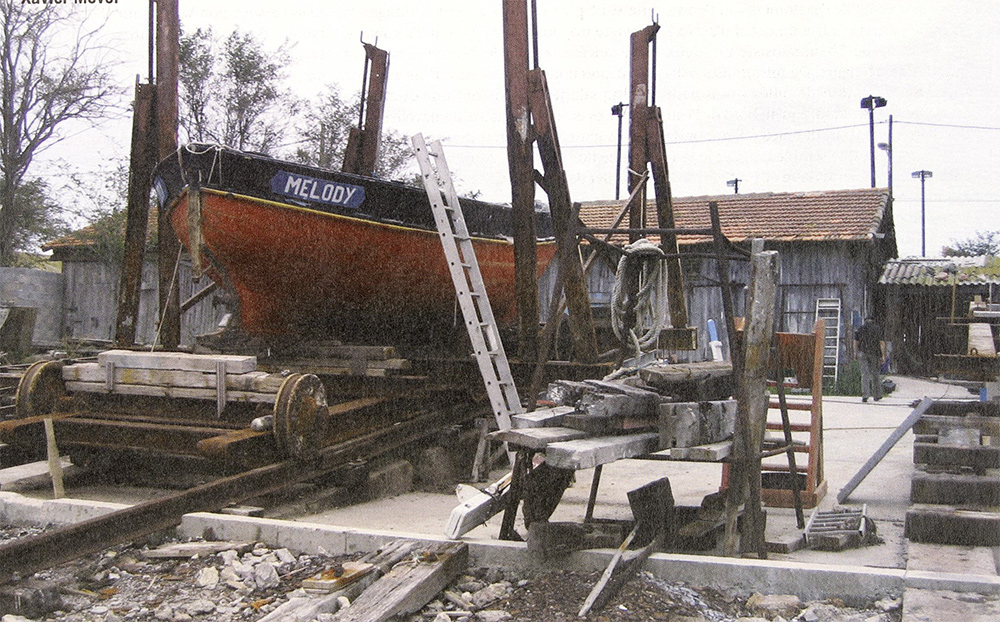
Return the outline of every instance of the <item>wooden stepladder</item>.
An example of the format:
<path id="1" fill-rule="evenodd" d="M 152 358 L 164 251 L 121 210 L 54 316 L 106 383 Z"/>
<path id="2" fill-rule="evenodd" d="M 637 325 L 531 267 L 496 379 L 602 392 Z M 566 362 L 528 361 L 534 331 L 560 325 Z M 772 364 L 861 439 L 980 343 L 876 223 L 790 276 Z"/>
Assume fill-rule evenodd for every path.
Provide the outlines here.
<path id="1" fill-rule="evenodd" d="M 473 349 L 473 353 L 481 372 L 499 430 L 508 430 L 511 426 L 511 415 L 523 412 L 494 316 L 469 234 L 440 141 L 434 141 L 429 150 L 422 135 L 417 133 L 411 139 L 434 216 Z"/>

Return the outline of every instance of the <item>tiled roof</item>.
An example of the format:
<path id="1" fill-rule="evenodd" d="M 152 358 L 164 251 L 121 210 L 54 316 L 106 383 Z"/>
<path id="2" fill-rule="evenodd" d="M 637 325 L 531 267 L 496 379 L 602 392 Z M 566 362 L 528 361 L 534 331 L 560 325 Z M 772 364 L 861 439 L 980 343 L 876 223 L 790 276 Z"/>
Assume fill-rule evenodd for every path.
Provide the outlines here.
<path id="1" fill-rule="evenodd" d="M 880 228 L 888 200 L 887 189 L 867 189 L 808 192 L 735 194 L 673 198 L 675 222 L 678 228 L 710 228 L 709 201 L 715 201 L 718 205 L 723 233 L 734 243 L 757 237 L 770 241 L 799 241 L 870 240 Z M 587 227 L 608 229 L 621 209 L 621 201 L 582 202 L 580 216 Z M 657 227 L 655 201 L 648 198 L 647 227 Z M 680 243 L 696 243 L 706 239 L 682 235 Z"/>
<path id="2" fill-rule="evenodd" d="M 961 285 L 1000 284 L 1000 258 L 988 256 L 973 257 L 929 258 L 907 258 L 888 261 L 879 280 L 879 284 L 896 285 L 950 286 L 954 284 Z"/>

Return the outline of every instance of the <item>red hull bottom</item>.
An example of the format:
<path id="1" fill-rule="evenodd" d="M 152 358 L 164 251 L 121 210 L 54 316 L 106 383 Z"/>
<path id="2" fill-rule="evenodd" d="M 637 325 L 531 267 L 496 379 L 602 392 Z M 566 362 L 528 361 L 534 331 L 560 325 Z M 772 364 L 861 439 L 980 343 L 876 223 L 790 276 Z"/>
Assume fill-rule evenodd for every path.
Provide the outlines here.
<path id="1" fill-rule="evenodd" d="M 311 329 L 405 325 L 417 330 L 421 325 L 451 323 L 456 311 L 454 289 L 437 232 L 369 221 L 231 194 L 202 190 L 201 212 L 202 266 L 218 284 L 235 292 L 240 304 L 240 327 L 249 334 L 274 335 Z M 502 240 L 474 239 L 474 248 L 497 321 L 510 323 L 516 315 L 513 244 Z M 180 240 L 190 253 L 188 198 L 186 191 L 171 212 L 171 221 Z M 539 276 L 555 254 L 554 242 L 538 244 Z"/>

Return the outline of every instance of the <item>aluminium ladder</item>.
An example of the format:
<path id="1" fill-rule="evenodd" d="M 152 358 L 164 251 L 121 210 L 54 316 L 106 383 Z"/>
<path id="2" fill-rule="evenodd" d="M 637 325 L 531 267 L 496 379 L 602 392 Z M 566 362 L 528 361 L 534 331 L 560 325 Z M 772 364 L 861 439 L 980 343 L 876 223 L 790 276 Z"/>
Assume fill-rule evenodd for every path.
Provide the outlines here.
<path id="1" fill-rule="evenodd" d="M 841 300 L 837 298 L 818 298 L 816 302 L 816 320 L 823 319 L 825 326 L 823 357 L 823 380 L 832 387 L 838 381 L 841 316 Z"/>
<path id="2" fill-rule="evenodd" d="M 411 139 L 445 254 L 476 359 L 500 430 L 508 430 L 511 426 L 511 415 L 523 412 L 494 316 L 455 188 L 445 159 L 440 141 L 434 141 L 429 150 L 422 134 L 416 134 Z"/>

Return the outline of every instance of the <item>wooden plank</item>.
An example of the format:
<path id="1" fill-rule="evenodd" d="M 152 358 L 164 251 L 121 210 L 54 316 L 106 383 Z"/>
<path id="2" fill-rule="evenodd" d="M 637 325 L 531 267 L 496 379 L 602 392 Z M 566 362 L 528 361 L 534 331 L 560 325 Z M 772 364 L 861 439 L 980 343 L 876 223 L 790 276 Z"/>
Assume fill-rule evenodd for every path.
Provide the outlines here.
<path id="1" fill-rule="evenodd" d="M 215 372 L 218 361 L 224 361 L 228 370 L 233 373 L 244 373 L 256 370 L 257 361 L 255 356 L 200 354 L 192 354 L 180 352 L 146 352 L 123 350 L 108 350 L 98 354 L 98 364 L 103 367 L 112 362 L 116 367 L 146 369 L 168 369 L 188 371 Z"/>
<path id="2" fill-rule="evenodd" d="M 468 545 L 460 542 L 446 542 L 429 545 L 426 549 L 415 551 L 413 563 L 401 562 L 362 593 L 338 619 L 339 622 L 382 622 L 394 616 L 408 614 L 417 611 L 429 602 L 468 566 Z"/>
<path id="3" fill-rule="evenodd" d="M 166 545 L 153 549 L 141 551 L 142 556 L 149 559 L 188 559 L 195 556 L 203 556 L 215 554 L 229 550 L 235 550 L 241 553 L 251 550 L 253 546 L 253 542 L 209 541 L 199 542 L 176 543 Z"/>
<path id="4" fill-rule="evenodd" d="M 315 592 L 330 593 L 343 589 L 376 569 L 376 565 L 366 562 L 347 561 L 340 565 L 337 572 L 325 571 L 313 577 L 307 578 L 302 581 L 301 587 L 306 590 Z"/>
<path id="5" fill-rule="evenodd" d="M 124 368 L 114 366 L 114 385 L 123 384 L 200 388 L 216 390 L 217 373 L 210 373 L 194 371 Z M 286 377 L 279 374 L 270 374 L 258 371 L 243 373 L 233 373 L 228 368 L 225 377 L 225 385 L 228 390 L 268 393 L 276 393 Z M 82 363 L 64 366 L 62 379 L 73 382 L 88 382 L 105 383 L 107 378 L 107 369 L 96 363 Z"/>
<path id="6" fill-rule="evenodd" d="M 1000 476 L 975 475 L 940 473 L 918 473 L 911 478 L 911 493 L 910 498 L 912 503 L 957 505 L 994 506 L 1000 505 Z"/>
<path id="7" fill-rule="evenodd" d="M 452 510 L 445 528 L 445 536 L 452 539 L 456 539 L 482 524 L 501 511 L 505 509 L 509 495 L 512 473 L 508 473 L 501 478 Z"/>
<path id="8" fill-rule="evenodd" d="M 583 431 L 566 427 L 542 427 L 538 428 L 514 429 L 504 431 L 493 432 L 488 436 L 492 439 L 535 450 L 541 450 L 551 443 L 580 439 L 588 435 Z"/>
<path id="9" fill-rule="evenodd" d="M 523 413 L 512 415 L 511 420 L 512 424 L 512 428 L 517 429 L 542 427 L 553 426 L 561 426 L 562 418 L 566 415 L 575 412 L 575 408 L 571 406 L 557 406 L 551 408 L 539 409 L 529 413 Z"/>
<path id="10" fill-rule="evenodd" d="M 669 450 L 671 460 L 703 461 L 714 462 L 720 461 L 726 458 L 731 454 L 732 448 L 732 441 L 728 440 L 714 443 L 691 447 L 676 447 Z"/>
<path id="11" fill-rule="evenodd" d="M 280 363 L 282 367 L 311 369 L 315 367 L 362 370 L 367 369 L 396 370 L 411 370 L 412 364 L 409 359 L 397 358 L 390 358 L 370 359 L 361 357 L 355 358 L 325 357 L 320 359 L 303 358 L 299 359 L 281 359 Z"/>
<path id="12" fill-rule="evenodd" d="M 904 534 L 910 541 L 958 545 L 995 547 L 1000 545 L 1000 513 L 992 511 L 974 511 L 942 506 L 913 506 L 906 513 Z"/>
<path id="13" fill-rule="evenodd" d="M 644 434 L 588 438 L 549 444 L 546 450 L 546 463 L 553 467 L 578 470 L 590 468 L 622 459 L 640 456 L 656 450 L 659 442 L 659 433 L 642 433 Z"/>
<path id="14" fill-rule="evenodd" d="M 598 416 L 583 414 L 570 414 L 565 416 L 563 423 L 564 427 L 570 428 L 584 432 L 588 435 L 597 436 L 602 436 L 631 431 L 653 430 L 657 429 L 657 419 L 627 416 Z"/>
<path id="15" fill-rule="evenodd" d="M 971 356 L 996 357 L 997 353 L 993 337 L 992 328 L 990 324 L 984 323 L 972 323 L 968 325 L 968 337 L 967 354 Z"/>
<path id="16" fill-rule="evenodd" d="M 215 389 L 200 389 L 177 387 L 161 387 L 145 385 L 119 384 L 112 389 L 114 394 L 177 398 L 201 399 L 215 401 L 217 397 Z M 231 402 L 242 402 L 274 404 L 276 393 L 262 393 L 243 391 L 229 391 L 226 398 Z M 67 391 L 76 391 L 96 393 L 107 393 L 106 383 L 80 382 L 66 382 Z"/>
<path id="17" fill-rule="evenodd" d="M 926 396 L 915 409 L 914 408 L 904 421 L 897 427 L 861 468 L 840 491 L 837 496 L 838 503 L 843 503 L 864 479 L 896 444 L 924 415 L 934 402 Z"/>

